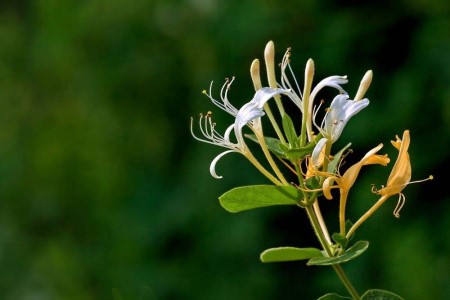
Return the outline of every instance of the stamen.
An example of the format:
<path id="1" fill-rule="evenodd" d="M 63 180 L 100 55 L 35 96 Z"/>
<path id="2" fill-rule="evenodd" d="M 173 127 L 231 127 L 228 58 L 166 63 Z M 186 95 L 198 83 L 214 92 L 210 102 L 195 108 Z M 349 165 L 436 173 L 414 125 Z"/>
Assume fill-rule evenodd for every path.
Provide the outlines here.
<path id="1" fill-rule="evenodd" d="M 297 91 L 300 96 L 301 97 L 297 100 L 301 102 L 302 94 L 301 90 L 300 88 L 293 71 L 290 65 L 291 48 L 289 47 L 286 51 L 283 57 L 282 62 L 280 65 L 281 67 L 281 85 L 283 88 L 291 90 L 295 95 Z M 289 68 L 289 71 L 294 81 L 294 84 L 296 88 L 296 90 L 295 90 L 290 82 L 288 77 L 286 73 L 286 68 Z"/>
<path id="2" fill-rule="evenodd" d="M 407 184 L 417 183 L 424 182 L 424 181 L 433 180 L 434 178 L 434 176 L 433 175 L 429 175 L 429 177 L 421 180 L 412 181 Z"/>
<path id="3" fill-rule="evenodd" d="M 328 107 L 328 108 L 325 109 L 326 112 L 324 117 L 319 128 L 324 128 L 326 119 L 327 119 L 327 117 L 331 110 L 332 109 Z"/>
<path id="4" fill-rule="evenodd" d="M 298 189 L 300 189 L 298 185 L 294 182 L 290 182 L 290 184 Z"/>
<path id="5" fill-rule="evenodd" d="M 378 190 L 375 185 L 376 184 L 372 184 L 371 187 L 371 192 L 375 194 L 377 194 Z"/>
<path id="6" fill-rule="evenodd" d="M 400 193 L 399 196 L 398 202 L 393 212 L 393 214 L 396 218 L 400 218 L 400 214 L 399 213 L 403 207 L 405 203 L 405 197 L 403 193 Z"/>
<path id="7" fill-rule="evenodd" d="M 235 79 L 235 76 L 232 76 L 232 79 L 228 82 L 227 83 L 227 89 L 228 91 L 231 87 L 231 85 Z M 226 92 L 225 96 L 227 94 Z"/>
<path id="8" fill-rule="evenodd" d="M 321 128 L 317 125 L 316 121 L 315 121 L 319 110 L 321 107 L 325 102 L 323 99 L 319 102 L 321 103 L 317 106 L 314 106 L 313 113 L 313 117 L 312 121 L 314 125 L 319 131 L 320 132 L 321 132 Z"/>

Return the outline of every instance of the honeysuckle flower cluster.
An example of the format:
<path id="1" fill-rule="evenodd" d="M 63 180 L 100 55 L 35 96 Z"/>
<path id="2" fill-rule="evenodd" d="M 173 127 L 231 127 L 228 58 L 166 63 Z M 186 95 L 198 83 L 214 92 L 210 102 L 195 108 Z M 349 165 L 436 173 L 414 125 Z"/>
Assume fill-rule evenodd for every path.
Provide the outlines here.
<path id="1" fill-rule="evenodd" d="M 212 113 L 200 114 L 198 130 L 192 117 L 191 122 L 191 132 L 194 138 L 203 142 L 227 149 L 215 157 L 210 164 L 210 174 L 216 178 L 223 178 L 216 173 L 217 163 L 226 155 L 233 152 L 241 154 L 277 187 L 295 188 L 300 196 L 294 202 L 299 206 L 305 208 L 326 256 L 336 258 L 346 250 L 347 244 L 358 228 L 390 197 L 398 195 L 398 202 L 393 214 L 397 217 L 405 202 L 405 197 L 402 192 L 411 181 L 411 165 L 408 150 L 410 139 L 409 131 L 405 130 L 401 139 L 397 137 L 392 143 L 399 153 L 386 184 L 378 189 L 372 186 L 372 191 L 379 199 L 353 224 L 348 222 L 346 211 L 347 200 L 352 187 L 356 184 L 360 171 L 364 166 L 373 165 L 386 166 L 391 162 L 387 154 L 379 154 L 384 144 L 379 144 L 368 152 L 356 163 L 346 168 L 341 167 L 346 156 L 350 154 L 349 144 L 333 154 L 333 147 L 352 118 L 368 107 L 370 100 L 364 97 L 371 83 L 373 75 L 371 70 L 366 72 L 353 99 L 343 87 L 348 81 L 347 76 L 335 75 L 324 78 L 317 85 L 313 86 L 315 67 L 313 59 L 309 59 L 306 64 L 302 88 L 291 67 L 291 48 L 287 49 L 279 65 L 279 76 L 277 81 L 275 62 L 275 50 L 273 42 L 268 42 L 264 52 L 267 82 L 263 87 L 261 76 L 260 63 L 257 58 L 251 63 L 250 72 L 254 89 L 253 97 L 242 105 L 239 109 L 230 102 L 229 95 L 230 88 L 235 78 L 226 79 L 219 93 L 219 100 L 215 98 L 212 82 L 208 91 L 203 91 L 213 104 L 229 114 L 234 119 L 222 133 L 218 131 L 216 123 L 212 119 Z M 319 205 L 321 196 L 329 201 L 338 197 L 332 193 L 333 188 L 339 191 L 339 232 L 330 235 Z M 331 99 L 318 100 L 319 92 L 325 88 L 332 88 L 337 94 Z M 296 110 L 285 111 L 284 102 L 289 100 L 295 104 Z M 268 137 L 264 133 L 264 128 L 269 123 L 276 135 Z M 253 151 L 262 151 L 266 161 L 260 161 L 254 156 Z M 346 286 L 354 299 L 358 299 L 351 287 Z M 285 179 L 293 174 L 297 177 L 296 182 Z M 342 280 L 342 272 L 335 268 Z"/>

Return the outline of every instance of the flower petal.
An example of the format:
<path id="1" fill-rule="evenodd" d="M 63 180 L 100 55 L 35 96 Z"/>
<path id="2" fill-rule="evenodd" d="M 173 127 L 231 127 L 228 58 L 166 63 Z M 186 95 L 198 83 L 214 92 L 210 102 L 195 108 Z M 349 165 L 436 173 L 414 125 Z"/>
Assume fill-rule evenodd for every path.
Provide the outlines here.
<path id="1" fill-rule="evenodd" d="M 410 141 L 410 137 L 409 130 L 405 130 L 403 134 L 402 140 L 396 140 L 401 142 L 398 157 L 394 165 L 390 175 L 388 179 L 386 187 L 378 191 L 380 195 L 394 195 L 400 193 L 404 188 L 411 180 L 411 167 L 410 160 L 408 152 Z M 398 146 L 397 142 L 394 146 Z"/>
<path id="2" fill-rule="evenodd" d="M 327 140 L 326 138 L 321 138 L 315 147 L 312 153 L 311 159 L 313 164 L 316 168 L 323 164 L 324 156 L 323 151 L 326 144 Z"/>
<path id="3" fill-rule="evenodd" d="M 342 177 L 342 184 L 341 188 L 346 190 L 348 191 L 353 185 L 363 165 L 374 155 L 383 147 L 383 144 L 379 144 L 379 145 L 371 150 L 357 163 L 353 165 L 346 171 Z"/>
<path id="4" fill-rule="evenodd" d="M 319 91 L 325 87 L 332 87 L 339 90 L 340 93 L 345 94 L 346 94 L 346 91 L 340 86 L 347 83 L 348 81 L 346 77 L 347 76 L 330 76 L 322 80 L 315 86 L 310 95 L 310 103 L 312 103 L 312 101 L 315 97 Z"/>
<path id="5" fill-rule="evenodd" d="M 330 200 L 333 198 L 331 194 L 331 189 L 339 187 L 340 186 L 333 185 L 334 181 L 339 181 L 339 178 L 338 178 L 334 176 L 326 178 L 323 184 L 323 192 L 326 199 Z"/>
<path id="6" fill-rule="evenodd" d="M 361 101 L 348 100 L 349 96 L 347 95 L 337 95 L 333 100 L 331 104 L 328 112 L 325 118 L 324 134 L 331 139 L 333 143 L 339 138 L 345 126 L 351 117 L 369 105 L 369 100 L 367 99 L 359 100 Z"/>
<path id="7" fill-rule="evenodd" d="M 229 153 L 234 152 L 238 152 L 235 150 L 228 150 L 226 151 L 221 153 L 217 156 L 215 157 L 211 163 L 210 168 L 210 173 L 212 176 L 213 177 L 217 179 L 221 179 L 223 176 L 218 176 L 215 170 L 216 165 L 219 160 L 224 156 Z"/>

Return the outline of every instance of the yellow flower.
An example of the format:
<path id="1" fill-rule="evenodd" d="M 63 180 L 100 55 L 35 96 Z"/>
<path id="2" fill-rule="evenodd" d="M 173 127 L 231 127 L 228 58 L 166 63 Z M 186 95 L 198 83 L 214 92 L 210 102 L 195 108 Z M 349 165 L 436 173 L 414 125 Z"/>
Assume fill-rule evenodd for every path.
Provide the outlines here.
<path id="1" fill-rule="evenodd" d="M 393 168 L 387 181 L 387 185 L 378 190 L 374 189 L 373 191 L 378 195 L 382 196 L 383 201 L 392 196 L 399 194 L 399 199 L 396 207 L 394 210 L 394 216 L 399 218 L 399 213 L 403 206 L 405 202 L 405 197 L 401 191 L 410 183 L 422 182 L 428 180 L 432 180 L 433 176 L 430 175 L 428 178 L 421 180 L 410 182 L 411 178 L 411 165 L 408 150 L 410 142 L 410 137 L 409 130 L 405 130 L 401 139 L 396 135 L 396 141 L 391 141 L 392 144 L 399 152 L 398 156 Z"/>
<path id="2" fill-rule="evenodd" d="M 334 176 L 329 177 L 324 181 L 323 188 L 324 195 L 327 199 L 332 200 L 331 189 L 335 188 L 339 188 L 341 190 L 341 194 L 347 194 L 348 192 L 355 182 L 358 175 L 363 165 L 378 164 L 385 166 L 389 163 L 390 159 L 385 155 L 379 155 L 375 154 L 383 147 L 383 144 L 379 144 L 379 145 L 368 152 L 360 161 L 349 168 L 342 177 Z M 332 185 L 335 181 L 338 185 Z"/>
<path id="3" fill-rule="evenodd" d="M 335 188 L 339 188 L 340 192 L 339 217 L 340 231 L 341 235 L 345 235 L 345 221 L 346 219 L 345 214 L 347 198 L 349 191 L 354 184 L 358 176 L 361 169 L 364 165 L 377 164 L 385 166 L 389 163 L 390 159 L 385 155 L 378 155 L 377 153 L 383 146 L 383 144 L 379 144 L 379 145 L 371 150 L 357 163 L 353 165 L 345 172 L 343 176 L 331 176 L 326 179 L 323 184 L 323 191 L 324 195 L 328 200 L 332 199 L 331 189 Z M 335 181 L 337 185 L 333 185 Z"/>
<path id="4" fill-rule="evenodd" d="M 376 191 L 377 194 L 388 197 L 398 194 L 408 185 L 411 179 L 411 167 L 410 160 L 408 152 L 408 148 L 410 143 L 410 137 L 409 130 L 405 130 L 402 139 L 396 136 L 397 141 L 391 141 L 392 145 L 399 150 L 398 157 L 387 181 L 387 185 L 381 189 Z"/>
<path id="5" fill-rule="evenodd" d="M 387 181 L 387 185 L 378 190 L 373 189 L 373 192 L 381 196 L 379 200 L 352 226 L 346 235 L 347 239 L 351 237 L 359 226 L 364 222 L 391 196 L 399 194 L 399 199 L 396 207 L 393 213 L 395 217 L 399 218 L 399 213 L 405 203 L 405 197 L 401 191 L 409 184 L 433 179 L 432 175 L 425 179 L 412 182 L 410 182 L 411 178 L 411 166 L 408 151 L 410 140 L 409 130 L 405 130 L 401 139 L 396 135 L 396 141 L 391 142 L 394 147 L 399 150 L 399 154 Z"/>

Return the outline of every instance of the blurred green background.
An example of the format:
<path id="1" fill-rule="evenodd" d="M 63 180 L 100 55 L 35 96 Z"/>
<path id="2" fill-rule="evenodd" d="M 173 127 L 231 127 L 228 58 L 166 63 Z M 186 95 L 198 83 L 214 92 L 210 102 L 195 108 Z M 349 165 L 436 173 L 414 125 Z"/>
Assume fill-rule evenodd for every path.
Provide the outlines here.
<path id="1" fill-rule="evenodd" d="M 225 77 L 237 76 L 228 97 L 238 107 L 253 97 L 253 91 L 248 71 L 252 59 L 262 56 L 266 42 L 275 41 L 278 63 L 287 47 L 292 47 L 292 66 L 301 82 L 305 61 L 312 56 L 316 63 L 316 82 L 327 75 L 348 75 L 350 82 L 345 87 L 353 96 L 366 69 L 374 70 L 374 80 L 368 93 L 371 105 L 351 121 L 338 142 L 341 147 L 351 140 L 356 159 L 381 141 L 392 158 L 397 154 L 388 142 L 405 129 L 411 129 L 412 142 L 410 151 L 414 179 L 422 179 L 433 173 L 435 181 L 409 186 L 405 191 L 407 202 L 398 221 L 392 215 L 395 199 L 388 203 L 358 231 L 358 237 L 372 242 L 367 253 L 344 267 L 360 291 L 370 288 L 385 288 L 411 299 L 450 299 L 450 255 L 450 198 L 447 169 L 450 164 L 447 147 L 450 143 L 450 2 L 443 0 L 381 1 L 372 2 L 356 1 L 193 0 L 177 1 L 160 0 L 28 1 L 0 1 L 0 290 L 1 299 L 112 299 L 114 287 L 127 299 L 138 299 L 143 287 L 148 286 L 159 299 L 314 299 L 327 292 L 345 293 L 331 269 L 306 267 L 303 262 L 288 264 L 261 264 L 259 252 L 271 246 L 318 246 L 303 211 L 290 208 L 263 209 L 235 215 L 227 213 L 218 204 L 217 197 L 234 186 L 267 182 L 239 155 L 229 155 L 219 162 L 217 172 L 225 177 L 219 181 L 209 176 L 209 163 L 222 150 L 194 141 L 189 132 L 190 117 L 211 110 L 222 129 L 232 121 L 200 93 L 214 80 L 216 97 Z M 384 184 L 390 169 L 372 168 L 364 173 L 349 202 L 349 216 L 355 219 L 377 199 L 368 192 L 371 183 Z M 334 213 L 338 204 L 332 201 L 323 204 L 325 212 Z"/>

